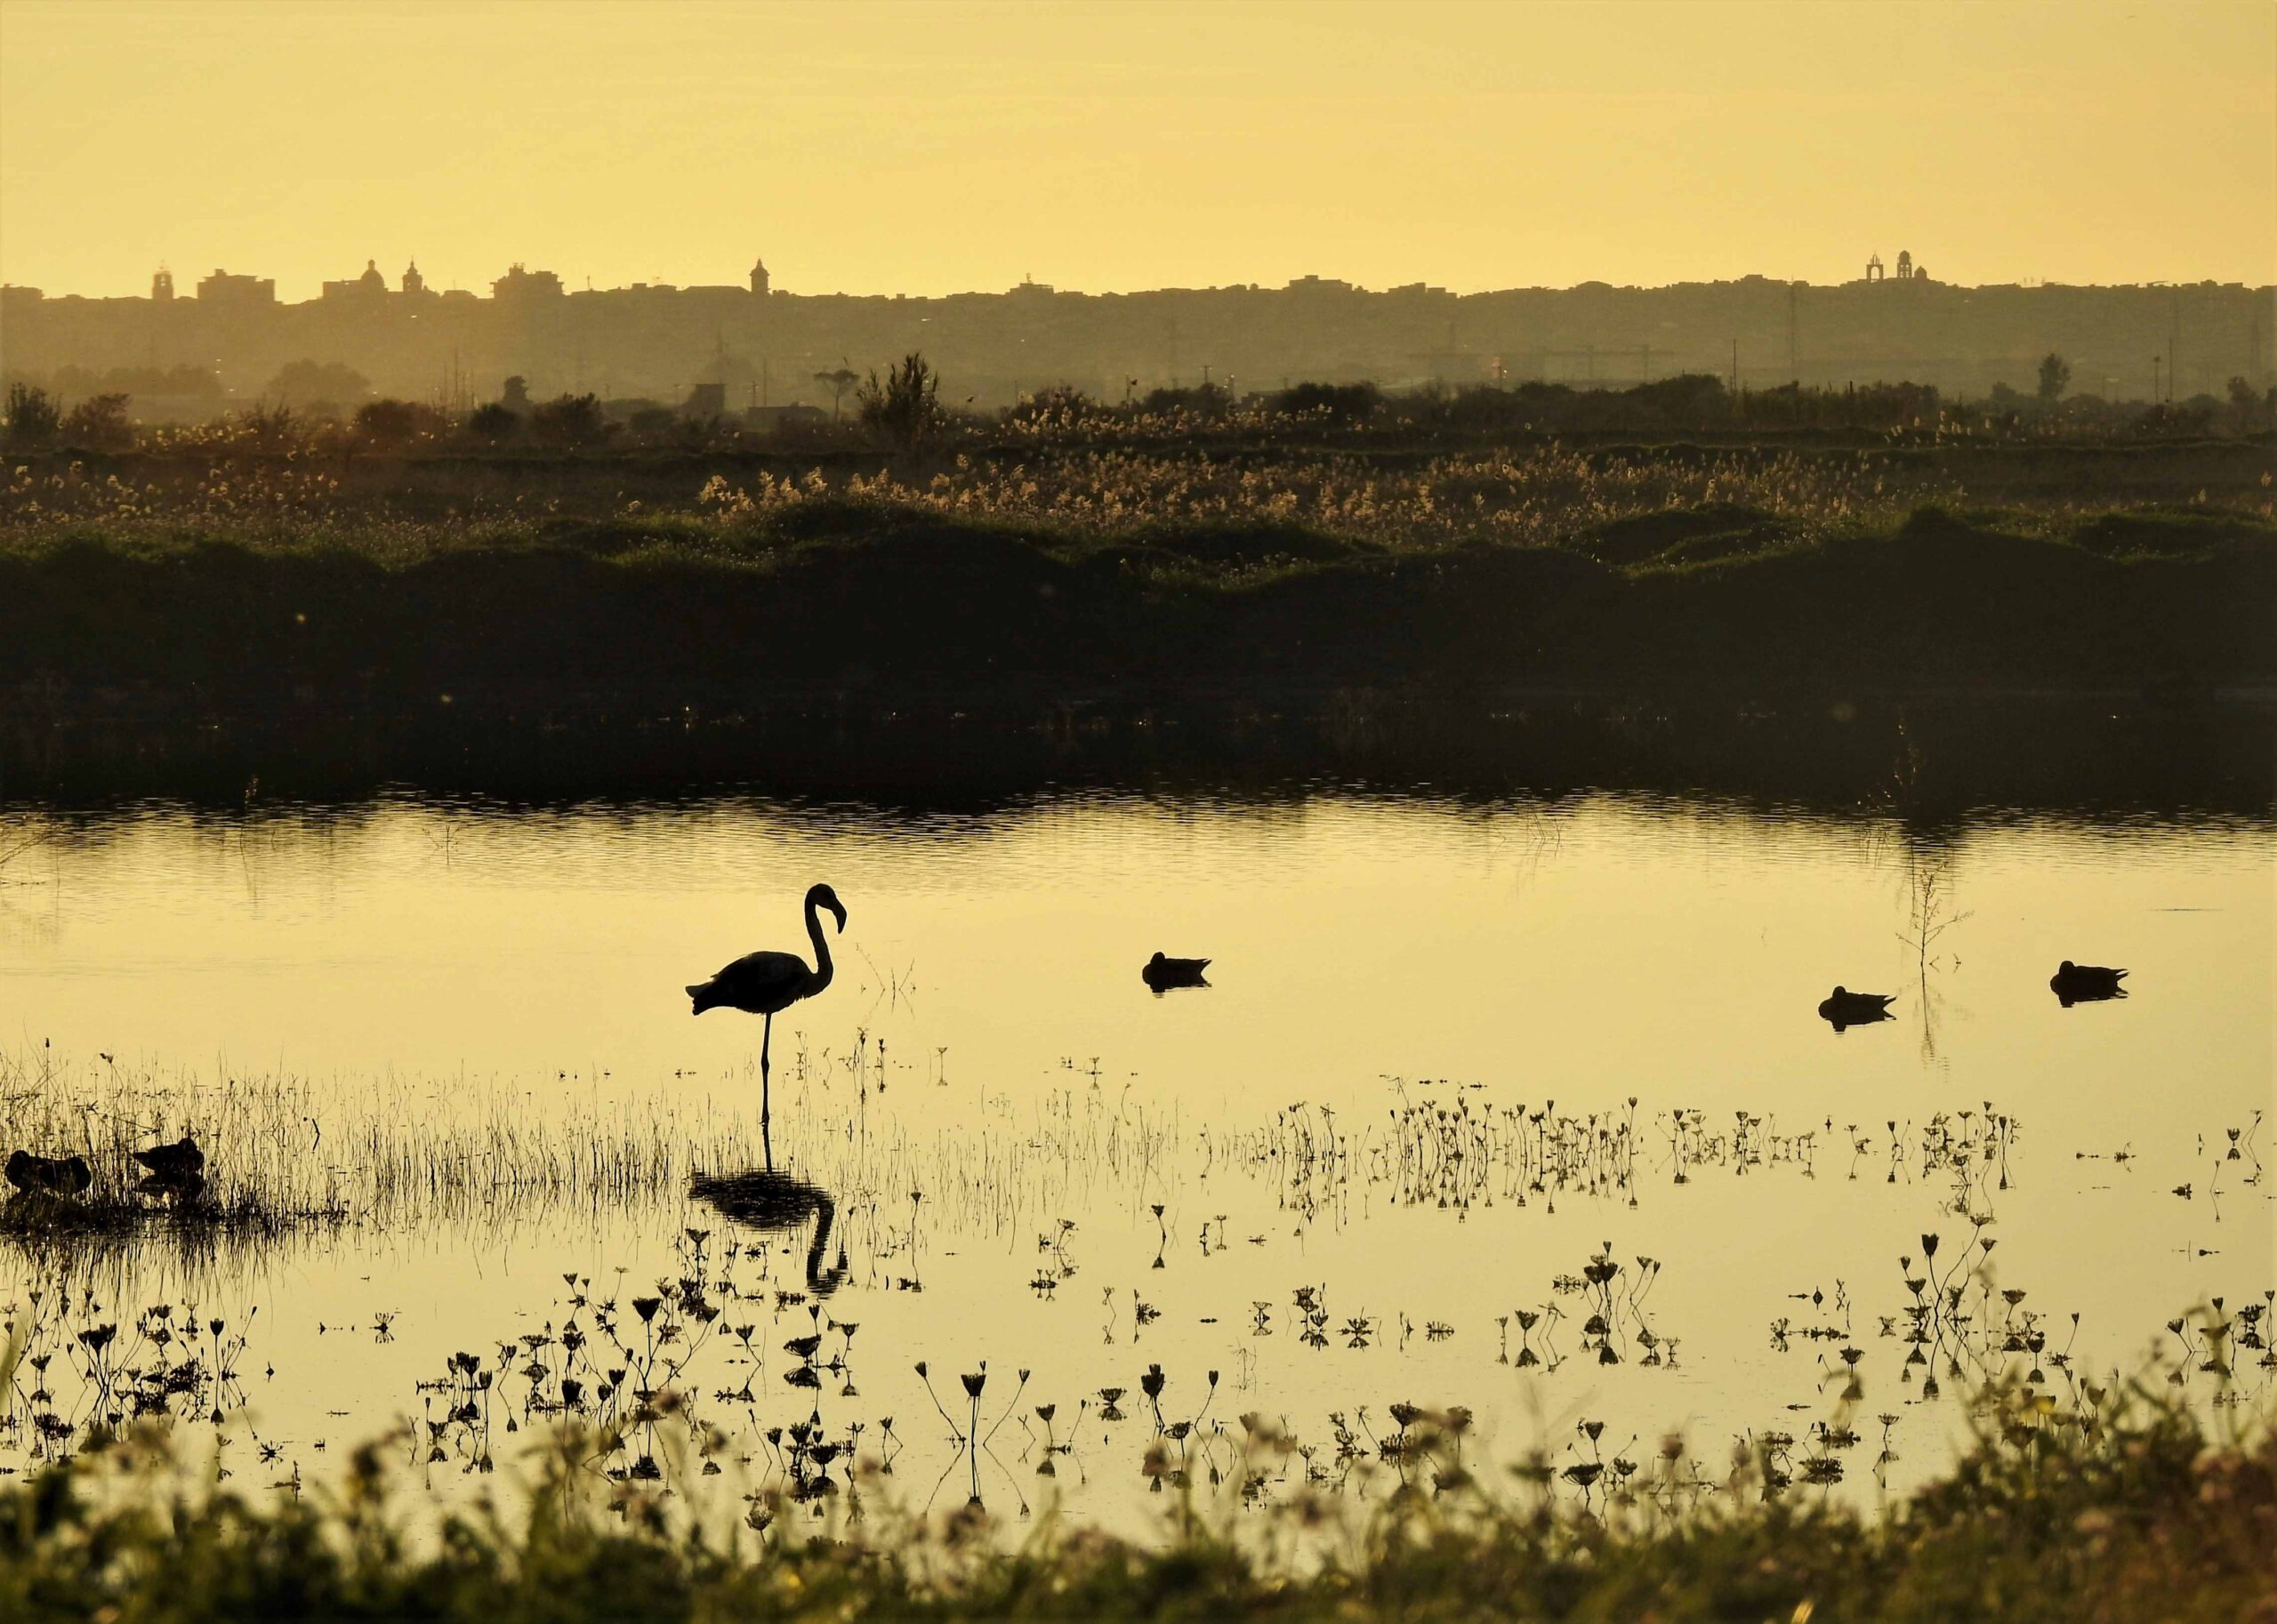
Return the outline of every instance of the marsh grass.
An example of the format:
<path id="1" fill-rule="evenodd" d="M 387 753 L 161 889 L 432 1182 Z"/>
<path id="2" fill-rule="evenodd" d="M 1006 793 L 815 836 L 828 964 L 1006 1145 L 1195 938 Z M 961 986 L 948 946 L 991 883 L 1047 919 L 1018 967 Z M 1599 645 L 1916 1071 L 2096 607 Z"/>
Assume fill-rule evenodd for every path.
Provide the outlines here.
<path id="1" fill-rule="evenodd" d="M 2079 532 L 2100 551 L 2125 557 L 2173 552 L 2172 516 L 2197 520 L 2203 545 L 2225 522 L 2267 525 L 2277 514 L 2265 455 L 2247 446 L 2080 454 L 2052 465 L 2046 451 L 2014 449 L 1940 458 L 1885 448 L 1536 443 L 1441 453 L 1328 448 L 1288 438 L 1236 450 L 1143 438 L 956 452 L 929 462 L 795 463 L 728 459 L 673 463 L 608 457 L 564 465 L 464 459 L 349 465 L 314 454 L 36 459 L 0 467 L 0 552 L 35 553 L 87 543 L 146 558 L 221 542 L 261 551 L 347 553 L 393 569 L 455 554 L 536 547 L 635 565 L 694 557 L 717 567 L 766 570 L 799 551 L 925 522 L 1004 531 L 1074 554 L 1105 544 L 1133 550 L 1163 582 L 1241 580 L 1336 563 L 1360 550 L 1426 551 L 1459 544 L 1572 545 L 1617 566 L 1669 567 L 1791 548 L 1848 531 L 1889 528 L 1925 505 L 1988 518 L 2032 535 Z"/>
<path id="2" fill-rule="evenodd" d="M 730 1172 L 763 1164 L 755 1065 L 705 1091 L 583 1092 L 572 1083 L 519 1085 L 465 1080 L 201 1073 L 73 1058 L 44 1046 L 0 1053 L 0 1144 L 86 1155 L 96 1183 L 84 1201 L 28 1199 L 0 1207 L 0 1235 L 25 1240 L 203 1234 L 254 1239 L 347 1222 L 374 1228 L 491 1217 L 503 1222 L 567 1207 L 592 1211 L 680 1205 L 695 1174 Z M 879 1063 L 859 1038 L 841 1051 L 801 1053 L 777 1081 L 776 1160 L 831 1189 L 849 1216 L 898 1209 L 921 1190 L 931 1218 L 990 1234 L 1117 1193 L 1127 1202 L 1166 1176 L 1179 1135 L 1178 1114 L 1095 1088 L 1050 1093 L 1023 1112 L 983 1091 L 972 1122 L 917 1130 L 870 1108 Z M 135 1149 L 191 1133 L 207 1153 L 208 1194 L 183 1206 L 136 1197 Z"/>
<path id="3" fill-rule="evenodd" d="M 1190 1475 L 1165 1502 L 1155 1537 L 1124 1540 L 1075 1528 L 1045 1508 L 1023 1539 L 997 1539 L 977 1507 L 931 1518 L 908 1506 L 874 1455 L 852 1467 L 817 1518 L 789 1515 L 789 1491 L 757 1493 L 715 1521 L 693 1515 L 687 1498 L 589 1473 L 590 1443 L 574 1428 L 543 1434 L 508 1466 L 525 1491 L 447 1514 L 439 1538 L 416 1536 L 390 1443 L 359 1450 L 339 1490 L 316 1496 L 191 1489 L 162 1435 L 141 1431 L 0 1492 L 0 1612 L 29 1621 L 106 1616 L 165 1621 L 217 1619 L 1727 1619 L 1897 1620 L 2269 1619 L 2277 1580 L 2277 1444 L 2259 1423 L 2216 1424 L 2135 1387 L 2080 1417 L 2056 1414 L 2028 1395 L 1996 1388 L 1983 1395 L 1981 1425 L 1952 1470 L 1874 1520 L 1822 1496 L 1766 1498 L 1745 1465 L 1703 1490 L 1678 1442 L 1645 1468 L 1613 1473 L 1596 1437 L 1569 1471 L 1541 1459 L 1507 1475 L 1475 1470 L 1464 1459 L 1459 1413 L 1406 1405 L 1381 1469 L 1404 1485 L 1377 1500 L 1246 1500 L 1237 1490 L 1289 1449 L 1269 1423 L 1247 1426 L 1226 1495 L 1211 1496 Z"/>

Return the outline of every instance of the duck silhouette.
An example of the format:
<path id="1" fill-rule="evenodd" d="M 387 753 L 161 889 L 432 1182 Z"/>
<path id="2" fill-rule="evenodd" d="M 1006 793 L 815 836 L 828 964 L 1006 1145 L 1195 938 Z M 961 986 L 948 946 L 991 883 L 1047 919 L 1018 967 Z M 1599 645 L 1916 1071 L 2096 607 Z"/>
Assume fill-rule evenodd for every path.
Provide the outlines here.
<path id="1" fill-rule="evenodd" d="M 2069 960 L 2063 961 L 2048 985 L 2066 1009 L 2078 1002 L 2102 1001 L 2125 998 L 2128 994 L 2120 984 L 2129 972 L 2124 969 L 2078 964 Z"/>
<path id="2" fill-rule="evenodd" d="M 186 1133 L 178 1142 L 158 1145 L 133 1153 L 134 1159 L 146 1169 L 152 1178 L 170 1182 L 186 1182 L 194 1178 L 202 1178 L 205 1157 L 191 1135 Z"/>
<path id="3" fill-rule="evenodd" d="M 155 1173 L 145 1176 L 136 1186 L 138 1193 L 147 1196 L 172 1202 L 176 1207 L 186 1207 L 196 1203 L 207 1189 L 207 1181 L 202 1173 L 193 1172 L 171 1178 Z"/>
<path id="4" fill-rule="evenodd" d="M 1203 973 L 1212 961 L 1206 958 L 1171 958 L 1157 951 L 1142 969 L 1142 979 L 1158 996 L 1167 989 L 1180 987 L 1205 987 L 1209 985 Z"/>
<path id="5" fill-rule="evenodd" d="M 1838 1034 L 1853 1025 L 1861 1025 L 1892 1019 L 1887 1008 L 1895 1000 L 1895 996 L 1853 992 L 1837 985 L 1830 995 L 1818 1005 L 1817 1013 L 1831 1025 Z"/>
<path id="6" fill-rule="evenodd" d="M 41 1157 L 18 1148 L 8 1157 L 4 1169 L 6 1179 L 23 1194 L 55 1196 L 75 1196 L 83 1194 L 93 1186 L 93 1172 L 85 1158 L 76 1155 L 61 1158 Z"/>
<path id="7" fill-rule="evenodd" d="M 707 1203 L 731 1222 L 768 1232 L 788 1231 L 803 1225 L 811 1215 L 816 1220 L 805 1262 L 805 1282 L 809 1294 L 818 1298 L 829 1297 L 842 1282 L 848 1266 L 841 1236 L 836 1260 L 825 1270 L 822 1263 L 835 1216 L 835 1203 L 828 1191 L 810 1182 L 769 1169 L 753 1169 L 720 1176 L 697 1175 L 691 1183 L 690 1196 Z"/>

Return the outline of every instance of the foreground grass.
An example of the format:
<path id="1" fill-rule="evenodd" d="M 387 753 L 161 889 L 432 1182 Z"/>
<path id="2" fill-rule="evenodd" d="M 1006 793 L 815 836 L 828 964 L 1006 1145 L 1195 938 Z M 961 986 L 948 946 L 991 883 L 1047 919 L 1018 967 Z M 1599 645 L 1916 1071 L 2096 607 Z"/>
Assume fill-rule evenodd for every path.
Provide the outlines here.
<path id="1" fill-rule="evenodd" d="M 2217 1439 L 2185 1410 L 2136 1395 L 2081 1418 L 2012 1393 L 1992 1404 L 1982 1435 L 1948 1475 L 1871 1522 L 1838 1500 L 1766 1497 L 1742 1468 L 1723 1486 L 1685 1498 L 1650 1486 L 1575 1499 L 1542 1467 L 1499 1487 L 1474 1481 L 1443 1448 L 1411 1459 L 1403 1487 L 1365 1512 L 1307 1499 L 1211 1518 L 1176 1501 L 1160 1542 L 1125 1542 L 1045 1522 L 1016 1548 L 989 1535 L 977 1512 L 931 1524 L 899 1516 L 873 1474 L 819 1522 L 786 1499 L 756 1499 L 733 1537 L 696 1533 L 661 1497 L 591 1491 L 573 1441 L 541 1447 L 525 1510 L 451 1513 L 437 1532 L 414 1537 L 376 1446 L 359 1452 L 342 1487 L 308 1498 L 189 1491 L 159 1440 L 133 1437 L 0 1491 L 0 1615 L 14 1620 L 189 1620 L 319 1618 L 460 1620 L 976 1619 L 1638 1619 L 2134 1620 L 2277 1619 L 2277 1448 L 2266 1435 Z"/>

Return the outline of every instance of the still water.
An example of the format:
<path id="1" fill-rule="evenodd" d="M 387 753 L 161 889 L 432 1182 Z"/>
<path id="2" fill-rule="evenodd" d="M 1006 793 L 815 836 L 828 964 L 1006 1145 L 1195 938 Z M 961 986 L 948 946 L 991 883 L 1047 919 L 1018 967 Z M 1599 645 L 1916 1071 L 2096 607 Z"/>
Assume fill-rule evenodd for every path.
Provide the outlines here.
<path id="1" fill-rule="evenodd" d="M 116 1319 L 164 1298 L 252 1327 L 229 1418 L 277 1447 L 248 1476 L 320 1475 L 345 1446 L 407 1417 L 434 1422 L 450 1355 L 556 1329 L 750 1242 L 720 1327 L 689 1321 L 684 1388 L 752 1394 L 711 1415 L 741 1482 L 780 1467 L 765 1431 L 813 1415 L 874 1453 L 892 1417 L 897 1491 L 914 1505 L 1046 1503 L 1127 1527 L 1147 1514 L 1147 1366 L 1163 1370 L 1163 1419 L 1280 1417 L 1328 1464 L 1338 1427 L 1385 1434 L 1391 1403 L 1467 1406 L 1487 1457 L 1589 1458 L 1579 1419 L 1650 1457 L 1670 1429 L 1720 1464 L 1735 1438 L 1846 1421 L 1863 1434 L 1847 1477 L 1869 1495 L 1935 1467 L 1961 1418 L 1925 1397 L 1901 1329 L 1923 1234 L 1997 1236 L 1983 1308 L 1963 1341 L 2028 1314 L 2081 1371 L 2136 1369 L 2194 1305 L 2259 1301 L 2274 1284 L 2270 1186 L 2277 842 L 2265 819 L 2200 814 L 2099 819 L 1989 808 L 1923 832 L 1900 819 L 1609 792 L 1487 801 L 1324 789 L 1262 799 L 1072 792 L 955 816 L 735 798 L 529 809 L 412 795 L 236 816 L 149 805 L 11 816 L 24 848 L 0 871 L 0 1038 L 11 1099 L 59 1089 L 194 1128 L 224 1087 L 294 1090 L 292 1160 L 327 1170 L 348 1221 L 207 1256 L 157 1245 L 114 1250 L 89 1277 Z M 773 1057 L 777 1160 L 832 1191 L 846 1270 L 820 1324 L 796 1295 L 810 1226 L 759 1236 L 686 1200 L 686 1178 L 756 1118 L 758 1021 L 726 1011 L 691 1019 L 681 987 L 753 947 L 808 951 L 797 901 L 818 880 L 849 908 L 833 988 L 777 1019 Z M 502 1122 L 537 1147 L 548 1123 L 643 1121 L 678 1149 L 652 1189 L 359 1207 L 354 1135 L 401 1140 Z M 961 1454 L 914 1370 L 922 1359 L 953 1417 L 969 1419 L 958 1374 L 988 1363 L 982 1431 L 1030 1377 L 987 1451 Z M 404 1457 L 442 1489 L 507 1440 L 432 1427 Z M 2047 984 L 2060 959 L 2130 967 L 2126 1000 L 2064 1008 Z M 1893 1020 L 1837 1033 L 1814 1012 L 1832 985 L 1896 994 Z M 1152 994 L 1138 972 L 1154 950 L 1211 958 L 1208 988 Z M 66 1259 L 23 1248 L 0 1253 L 0 1297 L 17 1306 Z M 1605 1248 L 1623 1265 L 1608 1334 L 1582 1331 L 1597 1300 L 1577 1279 Z M 841 1358 L 809 1386 L 784 1342 L 816 1330 Z M 1997 1351 L 1932 1369 L 1951 1391 L 2004 1364 Z M 1843 1347 L 1855 1351 L 1863 1403 L 1842 1406 Z M 1101 1421 L 1099 1390 L 1118 1387 L 1127 1419 Z M 220 1186 L 237 1147 L 207 1139 Z"/>

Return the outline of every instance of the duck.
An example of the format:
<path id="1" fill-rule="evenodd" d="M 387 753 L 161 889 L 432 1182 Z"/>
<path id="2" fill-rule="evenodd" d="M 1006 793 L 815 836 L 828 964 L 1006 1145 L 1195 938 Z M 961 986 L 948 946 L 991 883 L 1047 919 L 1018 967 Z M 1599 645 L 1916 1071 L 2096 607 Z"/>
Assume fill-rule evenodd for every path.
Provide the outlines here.
<path id="1" fill-rule="evenodd" d="M 93 1186 L 93 1173 L 85 1158 L 76 1155 L 62 1158 L 40 1157 L 18 1148 L 6 1159 L 4 1176 L 19 1190 L 27 1194 L 79 1196 Z"/>
<path id="2" fill-rule="evenodd" d="M 2128 973 L 2127 969 L 2076 963 L 2069 960 L 2063 961 L 2049 985 L 2065 1008 L 2078 1001 L 2102 1001 L 2128 996 L 2120 984 Z"/>
<path id="3" fill-rule="evenodd" d="M 153 1179 L 166 1184 L 185 1184 L 193 1179 L 201 1179 L 205 1158 L 191 1135 L 187 1133 L 175 1143 L 159 1145 L 133 1153 L 134 1159 L 148 1170 Z"/>
<path id="4" fill-rule="evenodd" d="M 1895 1001 L 1895 996 L 1854 992 L 1837 985 L 1829 997 L 1819 1004 L 1817 1013 L 1834 1026 L 1838 1033 L 1850 1025 L 1871 1024 L 1890 1018 L 1887 1007 Z"/>
<path id="5" fill-rule="evenodd" d="M 198 1171 L 172 1177 L 153 1173 L 143 1178 L 136 1186 L 138 1193 L 157 1200 L 169 1201 L 178 1207 L 187 1207 L 196 1204 L 206 1191 L 207 1185 L 204 1175 Z"/>
<path id="6" fill-rule="evenodd" d="M 1158 994 L 1166 989 L 1175 987 L 1202 987 L 1209 985 L 1203 974 L 1212 961 L 1206 958 L 1171 958 L 1157 950 L 1142 969 L 1142 980 Z"/>

